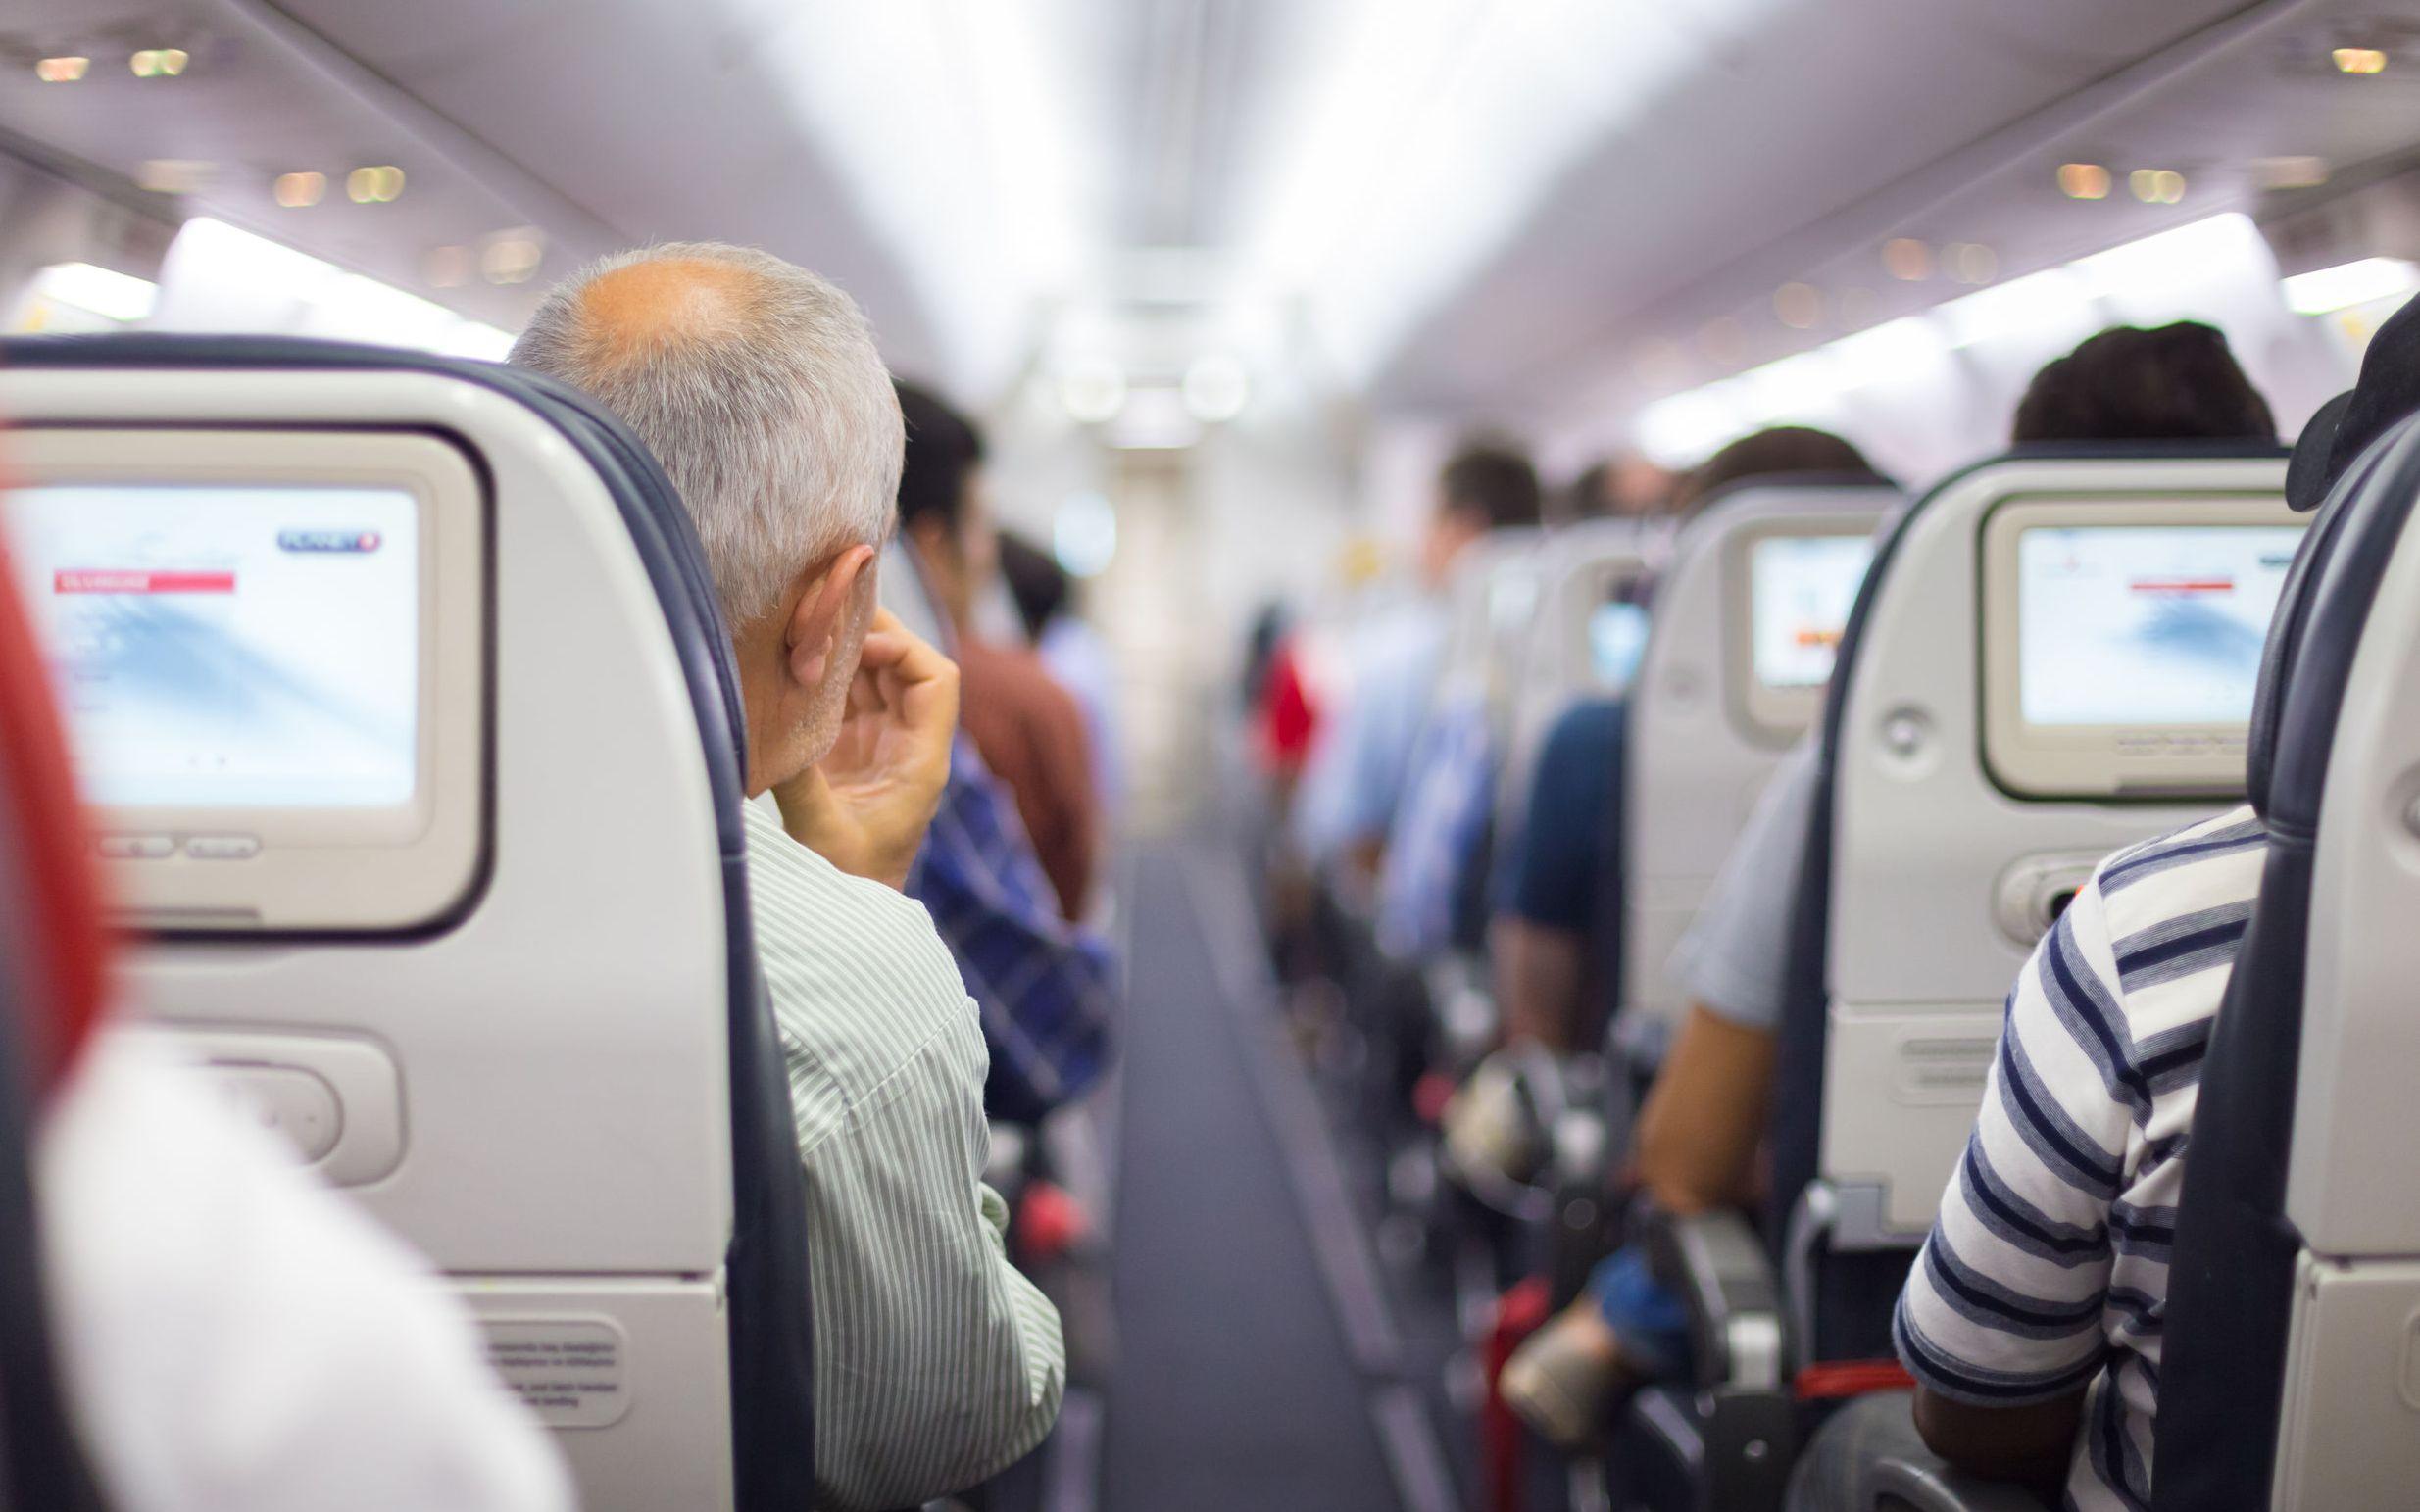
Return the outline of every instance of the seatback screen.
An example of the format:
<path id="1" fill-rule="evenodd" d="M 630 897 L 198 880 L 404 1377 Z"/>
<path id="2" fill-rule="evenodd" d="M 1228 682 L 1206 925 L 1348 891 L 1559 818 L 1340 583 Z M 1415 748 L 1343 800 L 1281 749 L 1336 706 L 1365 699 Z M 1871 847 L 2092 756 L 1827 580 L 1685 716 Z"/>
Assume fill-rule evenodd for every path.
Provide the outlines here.
<path id="1" fill-rule="evenodd" d="M 421 626 L 420 503 L 403 488 L 79 484 L 20 489 L 6 497 L 8 563 L 48 649 L 90 803 L 136 808 L 392 808 L 413 803 L 418 779 Z"/>
<path id="2" fill-rule="evenodd" d="M 1641 604 L 1617 600 L 1601 605 L 1591 612 L 1588 627 L 1591 672 L 1599 688 L 1616 692 L 1630 686 L 1647 647 L 1650 625 L 1649 610 Z"/>
<path id="3" fill-rule="evenodd" d="M 2243 724 L 2248 717 L 2267 631 L 2302 531 L 2297 525 L 2131 525 L 2029 527 L 2018 535 L 2018 704 L 2025 724 L 2046 727 L 2141 727 Z"/>
<path id="4" fill-rule="evenodd" d="M 1841 638 L 1872 556 L 1872 542 L 1865 535 L 1773 536 L 1756 539 L 1750 552 L 1752 668 L 1756 683 L 1775 689 L 1814 688 L 1828 681 Z"/>

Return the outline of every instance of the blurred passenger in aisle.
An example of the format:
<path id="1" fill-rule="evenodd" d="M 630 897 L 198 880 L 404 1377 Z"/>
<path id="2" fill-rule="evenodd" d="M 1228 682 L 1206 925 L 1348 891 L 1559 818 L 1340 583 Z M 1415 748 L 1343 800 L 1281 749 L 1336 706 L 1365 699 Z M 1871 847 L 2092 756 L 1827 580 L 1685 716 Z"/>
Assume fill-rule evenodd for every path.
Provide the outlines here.
<path id="1" fill-rule="evenodd" d="M 999 537 L 1001 570 L 1031 649 L 1054 678 L 1074 697 L 1085 718 L 1096 793 L 1105 820 L 1115 815 L 1123 790 L 1123 772 L 1117 746 L 1115 674 L 1111 650 L 1099 631 L 1073 609 L 1073 582 L 1057 559 L 1016 533 L 1005 531 Z"/>
<path id="2" fill-rule="evenodd" d="M 1356 896 L 1365 893 L 1377 873 L 1443 657 L 1448 628 L 1443 590 L 1461 554 L 1492 531 L 1535 527 L 1541 521 L 1542 490 L 1528 457 L 1500 444 L 1477 443 L 1457 451 L 1440 473 L 1437 502 L 1421 543 L 1416 593 L 1360 628 L 1346 651 L 1347 681 L 1338 706 L 1309 752 L 1294 815 L 1294 837 L 1311 867 Z"/>
<path id="3" fill-rule="evenodd" d="M 1035 651 L 991 643 L 974 625 L 975 602 L 1001 567 L 1001 549 L 981 469 L 985 445 L 973 424 L 927 390 L 901 382 L 898 392 L 907 421 L 907 460 L 900 490 L 900 521 L 939 607 L 956 631 L 956 653 L 963 684 L 963 725 L 988 765 L 1013 792 L 1020 820 L 1068 922 L 1085 915 L 1099 858 L 1101 815 L 1088 726 L 1077 699 L 1055 679 Z"/>

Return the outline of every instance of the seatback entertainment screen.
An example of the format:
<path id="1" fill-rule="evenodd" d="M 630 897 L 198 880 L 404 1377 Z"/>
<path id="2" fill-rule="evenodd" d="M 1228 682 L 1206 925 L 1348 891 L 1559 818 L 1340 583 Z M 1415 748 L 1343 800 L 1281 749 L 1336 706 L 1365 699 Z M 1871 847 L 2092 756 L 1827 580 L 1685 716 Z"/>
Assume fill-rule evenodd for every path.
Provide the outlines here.
<path id="1" fill-rule="evenodd" d="M 2019 707 L 2026 725 L 2128 727 L 2241 725 L 2248 718 L 2265 639 L 2302 531 L 2297 525 L 2129 525 L 2030 527 L 2018 535 L 2018 636 Z"/>
<path id="2" fill-rule="evenodd" d="M 418 779 L 421 624 L 420 504 L 403 488 L 81 483 L 21 489 L 7 496 L 7 556 L 18 588 L 47 645 L 88 800 L 97 805 L 150 808 L 392 808 L 413 803 Z"/>
<path id="3" fill-rule="evenodd" d="M 1628 687 L 1635 676 L 1649 640 L 1650 614 L 1645 605 L 1616 599 L 1592 610 L 1588 625 L 1591 671 L 1598 688 L 1616 692 Z"/>
<path id="4" fill-rule="evenodd" d="M 1845 628 L 1872 556 L 1872 541 L 1865 535 L 1769 536 L 1754 541 L 1750 553 L 1752 669 L 1755 682 L 1773 689 L 1815 688 L 1828 681 Z"/>

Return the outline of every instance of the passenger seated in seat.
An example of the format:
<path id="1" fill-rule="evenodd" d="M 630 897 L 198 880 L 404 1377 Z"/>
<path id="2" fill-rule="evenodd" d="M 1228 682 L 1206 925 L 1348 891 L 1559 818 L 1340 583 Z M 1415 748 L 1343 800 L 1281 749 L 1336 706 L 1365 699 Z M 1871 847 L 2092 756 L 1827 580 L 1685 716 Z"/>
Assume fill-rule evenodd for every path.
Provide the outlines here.
<path id="1" fill-rule="evenodd" d="M 1901 1360 L 1918 1381 L 1914 1424 L 1935 1452 L 1972 1474 L 2064 1487 L 2070 1504 L 2085 1509 L 2148 1509 L 2170 1252 L 2209 1024 L 2219 1010 L 2262 878 L 2266 834 L 2247 805 L 2106 859 L 2040 944 L 2015 985 L 1974 1133 L 1901 1298 L 1893 1329 Z M 2420 404 L 2420 303 L 2401 309 L 2373 338 L 2350 405 L 2316 421 L 2301 439 L 2289 491 L 2296 508 L 2314 509 L 2362 450 Z"/>
<path id="2" fill-rule="evenodd" d="M 1787 966 L 1790 915 L 1815 799 L 1814 736 L 1808 736 L 1778 766 L 1672 964 L 1672 974 L 1691 1003 L 1639 1117 L 1635 1178 L 1658 1205 L 1681 1215 L 1749 1202 L 1767 1117 Z M 2121 327 L 2099 333 L 2038 373 L 2017 411 L 2011 441 L 2017 445 L 2115 439 L 2274 442 L 2275 426 L 2269 407 L 2238 367 L 2221 332 L 2197 322 L 2181 322 L 2155 330 Z M 1508 1403 L 1551 1440 L 1583 1443 L 1604 1426 L 1611 1403 L 1628 1385 L 1661 1373 L 1687 1346 L 1679 1307 L 1649 1278 L 1642 1254 L 1627 1248 L 1604 1261 L 1587 1293 L 1528 1341 L 1507 1364 L 1501 1387 Z"/>
<path id="3" fill-rule="evenodd" d="M 1591 949 L 1605 916 L 1601 889 L 1618 875 L 1619 856 L 1609 823 L 1613 796 L 1621 779 L 1621 700 L 1582 700 L 1558 717 L 1544 744 L 1528 791 L 1527 811 L 1498 879 L 1498 904 L 1489 939 L 1507 1040 L 1532 1040 L 1564 1052 L 1582 1049 L 1584 1005 L 1618 979 L 1618 965 Z M 1759 476 L 1824 474 L 1860 479 L 1876 475 L 1861 452 L 1838 436 L 1806 427 L 1775 427 L 1731 443 L 1682 480 L 1674 496 L 1673 512 L 1684 517 L 1719 489 Z"/>
<path id="4" fill-rule="evenodd" d="M 1101 812 L 1086 722 L 1075 698 L 1054 680 L 1035 652 L 990 641 L 974 626 L 976 601 L 998 572 L 1000 550 L 982 471 L 984 441 L 971 423 L 930 392 L 904 381 L 897 386 L 907 430 L 907 457 L 900 489 L 900 523 L 940 610 L 951 620 L 963 681 L 963 721 L 988 767 L 1012 791 L 1026 834 L 1053 886 L 1062 917 L 1073 923 L 1085 916 L 1097 864 Z"/>
<path id="5" fill-rule="evenodd" d="M 608 258 L 552 292 L 513 350 L 514 362 L 579 386 L 630 425 L 661 461 L 695 519 L 733 638 L 748 737 L 746 790 L 777 796 L 781 819 L 743 804 L 760 953 L 786 1057 L 806 1184 L 815 1326 L 818 1505 L 859 1510 L 914 1505 L 979 1482 L 1027 1453 L 1052 1427 L 1063 1390 L 1063 1345 L 1056 1310 L 1006 1259 L 1004 1204 L 985 1186 L 984 1049 L 974 1007 L 928 915 L 900 893 L 946 778 L 959 700 L 956 668 L 875 608 L 875 552 L 891 530 L 903 441 L 899 406 L 867 326 L 850 299 L 817 277 L 761 252 L 696 242 Z"/>
<path id="6" fill-rule="evenodd" d="M 1461 554 L 1491 531 L 1537 526 L 1541 519 L 1542 490 L 1528 457 L 1499 445 L 1479 444 L 1464 448 L 1446 464 L 1421 549 L 1418 590 L 1409 600 L 1380 614 L 1355 636 L 1348 654 L 1350 675 L 1341 706 L 1322 727 L 1304 773 L 1294 808 L 1295 841 L 1314 871 L 1339 876 L 1356 889 L 1374 881 L 1404 791 L 1413 752 L 1442 666 L 1449 627 L 1442 594 Z"/>

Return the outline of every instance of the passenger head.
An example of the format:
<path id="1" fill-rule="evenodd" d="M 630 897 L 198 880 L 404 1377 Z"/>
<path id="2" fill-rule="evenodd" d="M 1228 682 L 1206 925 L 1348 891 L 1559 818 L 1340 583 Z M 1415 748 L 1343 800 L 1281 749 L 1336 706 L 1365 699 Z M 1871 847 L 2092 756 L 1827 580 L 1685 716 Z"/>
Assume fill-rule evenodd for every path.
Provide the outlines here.
<path id="1" fill-rule="evenodd" d="M 1004 531 L 998 537 L 1001 569 L 1029 640 L 1038 643 L 1049 624 L 1066 609 L 1072 586 L 1067 574 L 1051 555 L 1017 534 Z"/>
<path id="2" fill-rule="evenodd" d="M 1691 514 L 1721 489 L 1753 478 L 1797 475 L 1867 480 L 1879 476 L 1856 446 L 1830 432 L 1803 426 L 1778 426 L 1759 431 L 1730 443 L 1682 478 L 1674 490 L 1671 508 L 1676 514 Z"/>
<path id="3" fill-rule="evenodd" d="M 2184 440 L 2275 442 L 2278 433 L 2269 406 L 2242 370 L 2221 331 L 2200 322 L 2184 321 L 2157 328 L 2114 327 L 2100 332 L 2040 369 L 2020 403 L 2011 431 L 2014 443 Z"/>
<path id="4" fill-rule="evenodd" d="M 1442 583 L 1464 549 L 1490 531 L 1536 526 L 1541 522 L 1543 494 L 1535 469 L 1525 453 L 1500 442 L 1476 442 L 1465 445 L 1448 461 L 1439 477 L 1438 502 L 1422 550 L 1422 573 L 1433 584 Z"/>
<path id="5" fill-rule="evenodd" d="M 873 608 L 876 551 L 891 529 L 902 449 L 900 411 L 867 323 L 848 296 L 815 275 L 762 252 L 716 244 L 681 242 L 626 253 L 591 266 L 552 291 L 513 348 L 512 362 L 580 388 L 630 426 L 661 463 L 693 518 L 733 637 L 748 723 L 751 792 L 787 779 L 822 757 L 834 739 Z"/>
<path id="6" fill-rule="evenodd" d="M 981 435 L 969 420 L 925 388 L 902 380 L 896 387 L 906 425 L 906 459 L 899 491 L 901 529 L 914 548 L 940 609 L 962 632 L 969 625 L 977 596 L 998 566 L 999 550 L 981 468 L 986 451 Z"/>

